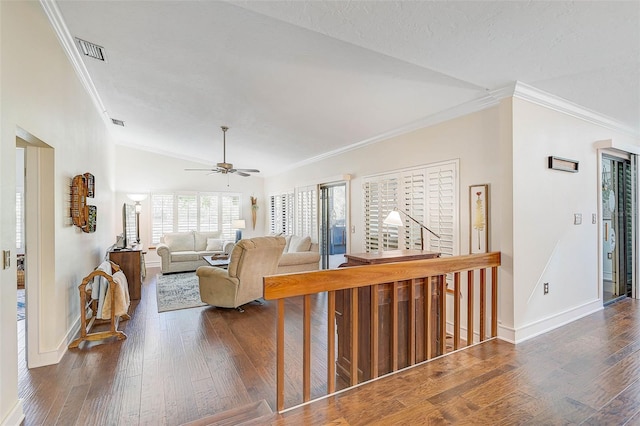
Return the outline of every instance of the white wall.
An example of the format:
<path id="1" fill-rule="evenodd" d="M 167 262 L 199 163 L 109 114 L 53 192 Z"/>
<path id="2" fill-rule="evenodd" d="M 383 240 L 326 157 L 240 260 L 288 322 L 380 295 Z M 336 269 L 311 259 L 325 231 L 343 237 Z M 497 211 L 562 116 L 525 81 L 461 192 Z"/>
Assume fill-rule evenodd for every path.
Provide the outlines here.
<path id="1" fill-rule="evenodd" d="M 638 145 L 638 141 L 595 124 L 516 98 L 513 102 L 513 249 L 514 291 L 513 298 L 514 320 L 514 341 L 520 341 L 577 318 L 602 307 L 598 266 L 600 254 L 598 249 L 600 217 L 592 225 L 592 214 L 598 214 L 598 177 L 600 173 L 595 142 L 606 139 L 613 139 L 619 142 Z M 547 169 L 547 158 L 550 154 L 579 161 L 579 173 L 570 173 Z M 582 225 L 574 225 L 574 213 L 582 213 Z M 549 282 L 549 293 L 544 296 L 542 285 Z"/>
<path id="2" fill-rule="evenodd" d="M 225 175 L 194 171 L 185 171 L 184 168 L 204 168 L 202 164 L 156 154 L 118 145 L 116 149 L 117 163 L 116 186 L 117 191 L 116 204 L 121 207 L 123 203 L 134 204 L 125 194 L 131 193 L 178 192 L 184 191 L 203 192 L 226 192 L 241 193 L 241 217 L 246 220 L 247 229 L 243 230 L 243 238 L 266 235 L 268 231 L 268 216 L 263 215 L 269 210 L 264 195 L 264 179 L 260 174 L 244 177 L 234 174 Z M 142 203 L 142 212 L 140 218 L 140 239 L 146 247 L 150 247 L 151 235 L 151 207 L 149 197 Z M 255 230 L 251 227 L 251 196 L 258 197 L 259 212 Z M 148 266 L 159 266 L 159 259 L 154 250 L 149 250 L 145 258 Z M 122 233 L 122 221 L 121 217 L 114 217 L 114 227 L 117 234 Z M 250 163 L 252 159 L 248 158 L 245 162 Z"/>
<path id="3" fill-rule="evenodd" d="M 468 253 L 469 238 L 468 227 L 461 224 L 468 224 L 468 187 L 473 184 L 490 183 L 491 204 L 500 203 L 500 172 L 498 167 L 499 115 L 497 106 L 489 109 L 427 128 L 415 131 L 354 150 L 266 179 L 265 190 L 266 195 L 286 189 L 298 184 L 323 183 L 346 174 L 351 174 L 351 211 L 352 223 L 355 227 L 355 233 L 351 235 L 352 252 L 364 252 L 364 243 L 362 199 L 362 177 L 378 173 L 454 159 L 460 159 L 460 210 L 461 230 L 460 241 L 461 253 Z M 493 221 L 500 221 L 500 210 L 492 212 Z M 490 247 L 495 239 L 495 226 L 490 235 Z"/>
<path id="4" fill-rule="evenodd" d="M 52 210 L 43 211 L 32 205 L 28 206 L 46 226 L 40 232 L 51 248 L 41 255 L 50 267 L 44 269 L 38 283 L 27 278 L 27 310 L 31 325 L 39 327 L 38 336 L 30 335 L 29 352 L 34 354 L 32 366 L 56 362 L 64 352 L 79 317 L 79 297 L 77 287 L 83 277 L 98 264 L 114 233 L 111 215 L 114 204 L 114 147 L 105 125 L 75 74 L 39 4 L 35 2 L 0 2 L 0 34 L 2 54 L 0 73 L 0 106 L 1 110 L 0 133 L 0 244 L 3 250 L 12 250 L 12 268 L 0 271 L 0 394 L 0 424 L 14 424 L 23 414 L 17 395 L 16 275 L 15 264 L 15 204 L 16 172 L 15 152 L 17 132 L 23 129 L 24 135 L 33 136 L 52 148 L 52 178 L 47 184 L 51 189 Z M 90 201 L 98 207 L 97 233 L 85 234 L 69 224 L 69 183 L 73 175 L 91 171 L 96 177 L 96 198 Z M 35 290 L 37 297 L 29 296 Z"/>

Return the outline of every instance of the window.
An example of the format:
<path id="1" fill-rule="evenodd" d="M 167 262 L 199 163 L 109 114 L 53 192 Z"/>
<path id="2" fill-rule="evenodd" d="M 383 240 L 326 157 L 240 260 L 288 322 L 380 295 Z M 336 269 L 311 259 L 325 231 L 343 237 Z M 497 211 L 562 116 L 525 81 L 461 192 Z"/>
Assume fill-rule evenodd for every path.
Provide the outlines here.
<path id="1" fill-rule="evenodd" d="M 169 232 L 186 232 L 192 230 L 207 232 L 221 231 L 221 238 L 235 240 L 235 234 L 231 226 L 232 220 L 240 218 L 240 194 L 218 193 L 168 193 L 166 194 L 152 194 L 151 198 L 152 212 L 152 243 L 158 243 L 162 235 Z"/>
<path id="2" fill-rule="evenodd" d="M 398 248 L 398 228 L 382 224 L 384 220 L 390 211 L 397 206 L 398 176 L 386 175 L 388 176 L 380 176 L 369 180 L 365 180 L 363 190 L 365 207 L 364 208 L 365 218 L 364 222 L 365 228 L 365 248 L 367 252 L 388 249 L 394 249 Z"/>
<path id="3" fill-rule="evenodd" d="M 153 194 L 151 198 L 152 212 L 152 243 L 158 243 L 163 234 L 174 231 L 174 194 Z"/>
<path id="4" fill-rule="evenodd" d="M 22 230 L 23 220 L 23 206 L 22 193 L 18 192 L 16 194 L 16 249 L 23 249 L 23 234 Z"/>
<path id="5" fill-rule="evenodd" d="M 197 195 L 177 195 L 177 214 L 178 224 L 177 228 L 178 232 L 186 232 L 192 230 L 199 230 L 197 214 L 198 213 Z"/>
<path id="6" fill-rule="evenodd" d="M 296 207 L 295 205 L 295 234 L 301 236 L 311 236 L 312 240 L 317 241 L 317 195 L 316 186 L 311 186 L 307 187 L 295 188 Z"/>
<path id="7" fill-rule="evenodd" d="M 293 192 L 281 193 L 283 194 L 273 195 L 270 198 L 270 232 L 273 234 L 283 234 L 288 235 L 293 234 L 294 202 L 294 196 Z"/>
<path id="8" fill-rule="evenodd" d="M 294 234 L 302 236 L 309 235 L 313 241 L 317 241 L 317 193 L 316 186 L 298 187 L 294 191 L 270 196 L 270 231 L 274 234 L 282 234 L 289 235 Z"/>
<path id="9" fill-rule="evenodd" d="M 457 180 L 458 160 L 444 162 L 365 178 L 363 184 L 365 236 L 365 251 L 372 251 L 402 248 L 407 249 L 417 249 L 421 248 L 420 235 L 420 226 L 404 218 L 406 226 L 400 229 L 382 223 L 390 211 L 396 208 L 410 215 L 440 236 L 440 239 L 433 237 L 428 231 L 424 231 L 425 249 L 440 252 L 442 256 L 451 256 L 459 254 L 458 239 L 459 232 L 458 215 L 458 185 Z"/>

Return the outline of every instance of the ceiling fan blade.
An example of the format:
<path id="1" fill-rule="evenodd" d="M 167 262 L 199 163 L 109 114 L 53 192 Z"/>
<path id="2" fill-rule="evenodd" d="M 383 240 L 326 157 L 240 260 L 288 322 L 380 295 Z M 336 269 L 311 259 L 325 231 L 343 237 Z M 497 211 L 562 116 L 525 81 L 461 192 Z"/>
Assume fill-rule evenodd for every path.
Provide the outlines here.
<path id="1" fill-rule="evenodd" d="M 237 169 L 235 170 L 240 171 L 248 173 L 257 173 L 261 172 L 257 169 Z"/>
<path id="2" fill-rule="evenodd" d="M 241 176 L 245 177 L 249 177 L 250 175 L 241 171 L 240 171 L 236 169 L 237 170 L 231 171 L 234 172 Z"/>
<path id="3" fill-rule="evenodd" d="M 210 171 L 217 172 L 217 169 L 207 168 L 188 168 L 183 170 L 188 171 Z"/>

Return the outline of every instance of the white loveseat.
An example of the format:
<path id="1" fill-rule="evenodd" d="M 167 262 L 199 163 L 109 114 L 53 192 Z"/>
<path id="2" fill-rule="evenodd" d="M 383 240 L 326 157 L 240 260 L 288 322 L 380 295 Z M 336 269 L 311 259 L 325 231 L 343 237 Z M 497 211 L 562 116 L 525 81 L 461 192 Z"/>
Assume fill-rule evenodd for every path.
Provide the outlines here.
<path id="1" fill-rule="evenodd" d="M 156 251 L 161 259 L 161 270 L 163 274 L 174 272 L 194 271 L 200 266 L 208 265 L 202 256 L 211 256 L 215 254 L 230 254 L 234 245 L 233 241 L 225 240 L 220 237 L 220 232 L 207 232 L 190 231 L 186 232 L 177 232 L 164 234 L 161 239 L 161 243 L 156 246 Z"/>
<path id="2" fill-rule="evenodd" d="M 317 243 L 312 243 L 309 236 L 304 237 L 293 235 L 285 236 L 286 243 L 281 257 L 278 264 L 277 274 L 293 273 L 297 272 L 314 271 L 319 269 L 320 254 L 319 253 L 319 247 Z"/>

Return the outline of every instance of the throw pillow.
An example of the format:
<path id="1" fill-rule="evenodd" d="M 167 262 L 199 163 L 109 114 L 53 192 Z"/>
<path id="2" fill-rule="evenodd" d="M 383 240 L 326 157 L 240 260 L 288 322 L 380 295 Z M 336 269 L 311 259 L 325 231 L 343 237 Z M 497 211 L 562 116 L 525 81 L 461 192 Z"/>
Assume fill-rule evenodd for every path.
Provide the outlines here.
<path id="1" fill-rule="evenodd" d="M 302 237 L 292 236 L 288 252 L 290 253 L 297 252 L 302 252 L 309 251 L 311 245 L 311 241 L 310 236 Z"/>
<path id="2" fill-rule="evenodd" d="M 207 241 L 206 251 L 222 251 L 225 243 L 223 239 L 208 238 Z"/>

